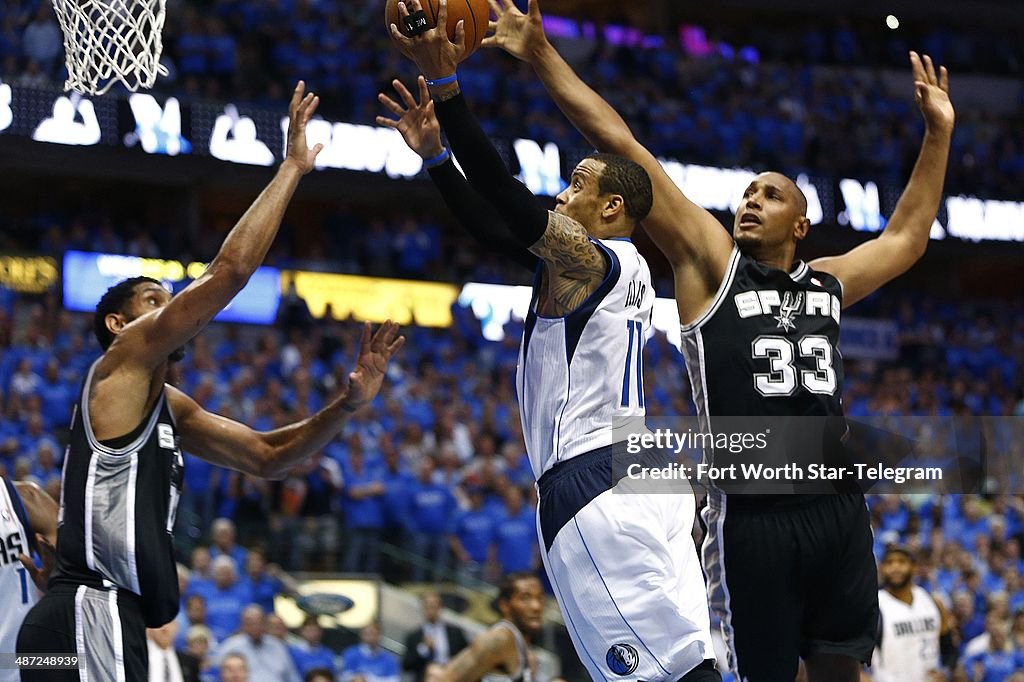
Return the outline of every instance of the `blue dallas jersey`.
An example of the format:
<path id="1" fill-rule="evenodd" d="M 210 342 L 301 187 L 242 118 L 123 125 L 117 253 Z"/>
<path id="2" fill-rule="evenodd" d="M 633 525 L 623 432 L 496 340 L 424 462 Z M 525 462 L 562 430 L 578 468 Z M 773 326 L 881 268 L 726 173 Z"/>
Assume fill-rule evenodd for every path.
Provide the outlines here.
<path id="1" fill-rule="evenodd" d="M 25 616 L 39 599 L 39 594 L 31 578 L 18 558 L 21 553 L 30 555 L 29 536 L 30 531 L 27 513 L 14 485 L 6 479 L 0 479 L 0 605 L 3 609 L 3 616 L 0 620 L 0 652 L 14 652 L 18 631 Z M 16 682 L 20 672 L 16 669 L 0 670 L 0 682 Z"/>

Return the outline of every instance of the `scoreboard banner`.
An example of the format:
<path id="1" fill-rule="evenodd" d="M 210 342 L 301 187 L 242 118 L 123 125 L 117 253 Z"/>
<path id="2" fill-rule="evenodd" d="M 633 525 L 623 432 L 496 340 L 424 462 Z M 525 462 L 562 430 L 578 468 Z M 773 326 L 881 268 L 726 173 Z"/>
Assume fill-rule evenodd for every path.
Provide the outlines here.
<path id="1" fill-rule="evenodd" d="M 52 144 L 119 147 L 150 155 L 210 157 L 236 164 L 271 166 L 283 159 L 288 122 L 283 105 L 276 109 L 238 103 L 216 103 L 202 100 L 180 101 L 175 97 L 145 93 L 89 98 L 51 88 L 28 88 L 0 82 L 0 153 L 5 136 L 18 136 Z M 388 128 L 316 118 L 307 125 L 309 144 L 321 143 L 325 146 L 317 160 L 318 169 L 334 169 L 377 174 L 393 179 L 412 179 L 422 174 L 422 160 L 407 147 L 398 132 Z M 893 210 L 903 188 L 866 179 L 834 178 L 801 174 L 795 179 L 808 198 L 808 217 L 812 224 L 827 224 L 862 232 L 881 232 Z M 943 202 L 932 230 L 932 239 L 956 238 L 969 241 L 1024 241 L 1024 202 L 949 195 Z M 591 150 L 558 148 L 554 143 L 525 139 L 495 141 L 498 149 L 534 194 L 553 196 L 562 190 L 573 166 Z M 748 169 L 709 167 L 663 158 L 662 165 L 691 200 L 710 210 L 732 213 L 755 172 Z"/>
<path id="2" fill-rule="evenodd" d="M 138 276 L 148 276 L 161 282 L 173 293 L 177 293 L 205 271 L 207 264 L 197 263 L 186 264 L 178 261 L 111 254 L 67 251 L 64 256 L 62 277 L 64 308 L 79 312 L 93 312 L 99 300 L 108 288 L 127 278 Z M 281 272 L 273 267 L 260 267 L 242 290 L 214 319 L 221 322 L 240 322 L 254 324 L 272 324 L 276 317 L 281 294 Z"/>

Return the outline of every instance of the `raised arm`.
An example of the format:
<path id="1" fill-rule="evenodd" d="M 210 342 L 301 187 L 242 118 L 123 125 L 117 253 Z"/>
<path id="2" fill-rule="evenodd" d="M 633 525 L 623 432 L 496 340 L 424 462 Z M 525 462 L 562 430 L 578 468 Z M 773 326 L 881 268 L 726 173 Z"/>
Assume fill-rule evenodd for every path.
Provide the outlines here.
<path id="1" fill-rule="evenodd" d="M 544 32 L 537 0 L 530 0 L 528 14 L 522 14 L 511 0 L 488 0 L 497 19 L 489 27 L 495 32 L 484 40 L 483 46 L 501 48 L 518 58 L 531 64 L 552 98 L 577 130 L 600 151 L 620 155 L 641 165 L 650 175 L 654 191 L 654 206 L 643 226 L 676 270 L 678 276 L 682 275 L 687 281 L 677 283 L 677 291 L 687 287 L 687 299 L 698 295 L 693 289 L 705 280 L 714 285 L 708 294 L 714 291 L 724 274 L 734 242 L 719 221 L 706 210 L 690 201 L 666 172 L 659 161 L 635 138 L 625 121 L 604 99 L 581 79 L 548 41 Z M 697 277 L 687 270 L 698 268 Z"/>
<path id="2" fill-rule="evenodd" d="M 294 90 L 289 109 L 290 120 L 287 154 L 276 175 L 227 236 L 217 255 L 204 273 L 164 306 L 150 315 L 145 315 L 126 327 L 111 346 L 111 351 L 122 358 L 152 368 L 165 361 L 172 352 L 184 345 L 196 335 L 236 296 L 263 261 L 276 235 L 285 211 L 301 177 L 313 169 L 316 156 L 323 146 L 318 144 L 311 150 L 307 148 L 305 128 L 320 100 L 312 93 L 304 94 L 305 84 L 300 81 Z"/>
<path id="3" fill-rule="evenodd" d="M 469 647 L 463 650 L 445 666 L 442 678 L 442 682 L 475 682 L 488 673 L 500 669 L 511 670 L 515 664 L 514 659 L 517 653 L 515 641 L 511 631 L 506 628 L 496 628 L 480 634 Z"/>
<path id="4" fill-rule="evenodd" d="M 876 238 L 840 256 L 820 258 L 810 263 L 811 267 L 832 274 L 842 282 L 844 289 L 844 307 L 859 301 L 886 283 L 905 272 L 922 257 L 926 249 L 941 200 L 955 118 L 955 112 L 948 96 L 948 72 L 943 66 L 938 76 L 929 56 L 922 59 L 913 51 L 910 56 L 915 84 L 916 99 L 926 122 L 926 130 L 919 155 L 910 179 L 884 231 Z"/>
<path id="5" fill-rule="evenodd" d="M 580 224 L 569 217 L 545 210 L 530 191 L 512 176 L 501 157 L 470 111 L 456 81 L 439 86 L 432 91 L 436 104 L 436 111 L 454 152 L 465 170 L 467 180 L 498 212 L 517 241 L 548 265 L 551 284 L 549 294 L 551 305 L 549 314 L 561 315 L 572 311 L 596 290 L 607 273 L 608 262 Z M 407 38 L 392 24 L 392 38 L 406 55 L 413 59 L 428 79 L 440 80 L 452 75 L 464 52 L 464 26 L 459 22 L 454 43 L 448 39 L 446 29 L 447 9 L 445 0 L 441 0 L 436 27 L 414 38 Z M 404 2 L 398 6 L 403 17 L 409 13 Z M 409 0 L 413 11 L 419 10 L 418 0 Z"/>
<path id="6" fill-rule="evenodd" d="M 400 118 L 396 120 L 381 116 L 376 119 L 378 124 L 397 130 L 403 137 L 407 145 L 425 161 L 438 160 L 428 166 L 428 172 L 446 204 L 466 230 L 486 249 L 509 259 L 532 271 L 538 266 L 538 258 L 516 240 L 500 215 L 469 183 L 458 169 L 442 143 L 439 123 L 424 79 L 421 75 L 418 79 L 419 98 L 418 102 L 400 81 L 394 80 L 392 84 L 405 106 L 382 93 L 377 98 L 385 107 Z"/>
<path id="7" fill-rule="evenodd" d="M 371 337 L 369 322 L 364 326 L 357 367 L 349 376 L 349 385 L 341 395 L 315 414 L 304 420 L 266 432 L 258 432 L 243 424 L 207 411 L 186 394 L 171 386 L 166 386 L 166 393 L 182 442 L 182 448 L 199 457 L 217 465 L 266 478 L 279 478 L 294 465 L 320 450 L 340 432 L 348 416 L 370 402 L 380 390 L 389 361 L 404 343 L 404 337 L 398 336 L 398 325 L 387 321 Z"/>

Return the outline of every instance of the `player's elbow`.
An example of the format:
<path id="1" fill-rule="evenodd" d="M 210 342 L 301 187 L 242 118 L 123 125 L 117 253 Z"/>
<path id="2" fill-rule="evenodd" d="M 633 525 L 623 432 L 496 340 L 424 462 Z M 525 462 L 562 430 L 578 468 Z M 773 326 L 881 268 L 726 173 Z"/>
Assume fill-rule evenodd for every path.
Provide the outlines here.
<path id="1" fill-rule="evenodd" d="M 228 259 L 221 261 L 214 261 L 206 273 L 226 290 L 237 292 L 244 288 L 255 269 L 246 264 L 233 259 Z"/>
<path id="2" fill-rule="evenodd" d="M 282 458 L 277 449 L 267 444 L 262 444 L 256 454 L 255 460 L 256 464 L 254 474 L 261 478 L 269 480 L 282 480 L 285 476 L 287 468 L 282 461 Z"/>

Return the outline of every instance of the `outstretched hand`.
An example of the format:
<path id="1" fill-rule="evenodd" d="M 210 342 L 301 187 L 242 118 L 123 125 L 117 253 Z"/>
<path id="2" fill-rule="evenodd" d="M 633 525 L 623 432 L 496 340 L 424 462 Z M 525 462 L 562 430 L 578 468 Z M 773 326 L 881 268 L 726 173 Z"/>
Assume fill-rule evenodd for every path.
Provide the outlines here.
<path id="1" fill-rule="evenodd" d="M 400 118 L 396 120 L 382 116 L 376 116 L 376 124 L 397 130 L 403 137 L 407 145 L 423 159 L 431 159 L 441 154 L 443 150 L 440 132 L 440 125 L 434 110 L 434 103 L 431 99 L 424 76 L 418 76 L 419 102 L 415 100 L 410 92 L 399 80 L 395 79 L 392 84 L 405 106 L 404 107 L 384 93 L 378 94 L 378 101 Z"/>
<path id="2" fill-rule="evenodd" d="M 482 40 L 482 46 L 502 49 L 518 59 L 530 62 L 547 43 L 539 7 L 538 0 L 529 0 L 528 11 L 526 15 L 518 9 L 512 0 L 488 0 L 492 14 L 497 18 L 490 21 L 488 29 L 493 33 Z"/>
<path id="3" fill-rule="evenodd" d="M 293 163 L 304 175 L 314 169 L 316 157 L 323 148 L 322 144 L 315 145 L 313 149 L 308 149 L 306 137 L 306 126 L 318 107 L 319 99 L 313 92 L 305 93 L 305 81 L 299 81 L 293 93 L 289 108 L 289 122 L 287 151 L 285 161 Z"/>
<path id="4" fill-rule="evenodd" d="M 933 131 L 951 133 L 955 122 L 955 112 L 949 97 L 949 83 L 948 72 L 945 67 L 941 67 L 938 74 L 929 55 L 923 55 L 923 59 L 918 53 L 911 51 L 910 58 L 915 84 L 915 99 L 925 119 L 928 129 Z"/>
<path id="5" fill-rule="evenodd" d="M 406 37 L 393 22 L 390 27 L 391 38 L 403 54 L 414 62 L 428 79 L 439 79 L 453 75 L 458 65 L 466 55 L 465 22 L 460 20 L 456 26 L 454 40 L 449 40 L 447 29 L 447 0 L 440 0 L 436 27 L 413 37 Z M 422 9 L 420 0 L 406 0 L 397 4 L 401 20 Z"/>
<path id="6" fill-rule="evenodd" d="M 356 369 L 349 374 L 349 383 L 345 402 L 350 409 L 357 409 L 371 402 L 380 390 L 390 360 L 405 342 L 405 336 L 398 336 L 399 326 L 388 319 L 371 337 L 371 326 L 369 322 L 364 323 Z"/>

